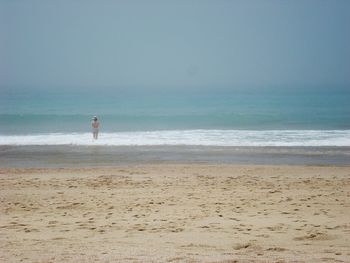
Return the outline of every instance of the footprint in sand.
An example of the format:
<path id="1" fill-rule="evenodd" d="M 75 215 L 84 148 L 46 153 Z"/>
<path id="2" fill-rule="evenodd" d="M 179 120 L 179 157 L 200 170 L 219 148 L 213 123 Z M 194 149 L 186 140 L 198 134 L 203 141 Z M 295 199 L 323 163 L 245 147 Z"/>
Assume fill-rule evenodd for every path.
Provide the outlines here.
<path id="1" fill-rule="evenodd" d="M 269 251 L 273 251 L 280 252 L 288 250 L 286 248 L 276 247 L 272 247 L 265 250 Z"/>
<path id="2" fill-rule="evenodd" d="M 323 240 L 331 240 L 335 239 L 335 236 L 332 236 L 325 233 L 320 232 L 316 232 L 314 233 L 310 233 L 310 234 L 298 237 L 296 237 L 293 239 L 297 241 L 314 240 L 318 240 L 322 241 Z"/>
<path id="3" fill-rule="evenodd" d="M 240 243 L 233 246 L 233 249 L 238 250 L 246 249 L 251 248 L 256 246 L 251 242 L 246 242 L 248 243 Z"/>

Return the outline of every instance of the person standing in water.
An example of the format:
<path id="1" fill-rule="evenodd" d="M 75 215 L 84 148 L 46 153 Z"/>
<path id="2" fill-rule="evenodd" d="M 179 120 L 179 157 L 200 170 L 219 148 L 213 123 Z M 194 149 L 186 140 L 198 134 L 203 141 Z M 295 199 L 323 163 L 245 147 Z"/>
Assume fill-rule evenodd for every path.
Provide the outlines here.
<path id="1" fill-rule="evenodd" d="M 95 115 L 92 119 L 91 126 L 92 124 L 93 139 L 97 140 L 98 138 L 99 126 L 99 122 L 97 117 Z"/>

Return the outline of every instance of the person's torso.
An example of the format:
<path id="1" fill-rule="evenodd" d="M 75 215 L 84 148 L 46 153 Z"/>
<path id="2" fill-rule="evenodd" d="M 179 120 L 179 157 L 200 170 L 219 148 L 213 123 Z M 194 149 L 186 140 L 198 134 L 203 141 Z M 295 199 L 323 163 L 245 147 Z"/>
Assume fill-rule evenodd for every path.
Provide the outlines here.
<path id="1" fill-rule="evenodd" d="M 92 123 L 92 127 L 95 128 L 99 128 L 99 122 L 97 121 L 93 121 Z"/>

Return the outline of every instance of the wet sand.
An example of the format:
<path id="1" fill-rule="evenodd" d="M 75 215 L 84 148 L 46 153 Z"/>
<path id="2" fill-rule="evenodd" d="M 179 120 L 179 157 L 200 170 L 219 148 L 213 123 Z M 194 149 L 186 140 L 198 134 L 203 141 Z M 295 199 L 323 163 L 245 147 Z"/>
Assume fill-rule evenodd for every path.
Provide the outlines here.
<path id="1" fill-rule="evenodd" d="M 92 168 L 0 169 L 0 262 L 6 262 L 350 262 L 350 168 L 330 166 L 287 166 L 176 164 L 125 165 L 112 168 Z"/>
<path id="2" fill-rule="evenodd" d="M 92 146 L 62 145 L 40 145 L 10 146 L 0 145 L 0 168 L 8 167 L 17 168 L 59 168 L 63 167 L 68 168 L 86 168 L 141 164 L 210 164 L 214 165 L 218 164 L 261 165 L 310 165 L 349 166 L 350 162 L 350 147 L 232 147 L 210 146 L 169 146 L 165 145 L 161 146 L 104 146 L 100 145 Z"/>

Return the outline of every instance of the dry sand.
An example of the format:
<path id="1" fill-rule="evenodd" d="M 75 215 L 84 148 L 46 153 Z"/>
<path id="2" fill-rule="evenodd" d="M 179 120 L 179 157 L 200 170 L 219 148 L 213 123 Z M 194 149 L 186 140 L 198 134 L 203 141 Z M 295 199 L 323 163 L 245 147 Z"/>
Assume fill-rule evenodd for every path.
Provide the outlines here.
<path id="1" fill-rule="evenodd" d="M 112 168 L 80 169 L 0 169 L 0 262 L 231 262 L 350 262 L 350 167 L 268 166 L 212 165 L 197 165 L 161 165 L 123 166 Z"/>

